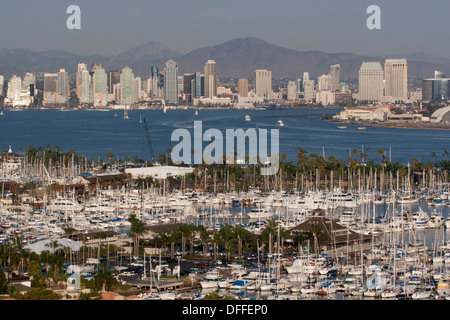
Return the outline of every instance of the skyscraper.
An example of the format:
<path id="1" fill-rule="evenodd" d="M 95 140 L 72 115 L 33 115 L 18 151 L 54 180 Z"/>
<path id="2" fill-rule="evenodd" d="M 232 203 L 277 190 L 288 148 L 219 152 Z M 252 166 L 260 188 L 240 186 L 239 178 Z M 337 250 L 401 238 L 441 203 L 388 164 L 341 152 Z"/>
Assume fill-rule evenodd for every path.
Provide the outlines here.
<path id="1" fill-rule="evenodd" d="M 0 75 L 0 95 L 3 95 L 4 89 L 4 80 L 5 80 L 3 75 Z"/>
<path id="2" fill-rule="evenodd" d="M 216 66 L 216 62 L 213 60 L 208 60 L 205 64 L 204 68 L 205 86 L 205 98 L 211 98 L 217 95 L 217 83 Z"/>
<path id="3" fill-rule="evenodd" d="M 295 100 L 298 98 L 297 85 L 296 81 L 289 81 L 287 87 L 287 100 Z"/>
<path id="4" fill-rule="evenodd" d="M 80 89 L 79 101 L 84 104 L 88 104 L 92 102 L 93 102 L 93 97 L 91 97 L 91 91 L 92 84 L 90 72 L 86 69 L 80 71 L 80 80 L 79 91 Z"/>
<path id="5" fill-rule="evenodd" d="M 315 84 L 314 80 L 309 80 L 309 76 L 308 75 L 308 80 L 302 80 L 303 84 L 304 98 L 305 100 L 310 102 L 314 99 L 315 95 Z"/>
<path id="6" fill-rule="evenodd" d="M 106 72 L 103 68 L 98 66 L 94 69 L 93 80 L 94 107 L 95 106 L 106 106 L 108 102 L 107 76 Z"/>
<path id="7" fill-rule="evenodd" d="M 359 94 L 359 100 L 373 103 L 380 102 L 383 96 L 383 75 L 384 73 L 380 62 L 363 62 L 361 66 L 358 74 Z"/>
<path id="8" fill-rule="evenodd" d="M 173 104 L 178 104 L 178 68 L 176 62 L 171 59 L 165 63 L 164 74 L 164 98 L 166 101 L 166 103 Z"/>
<path id="9" fill-rule="evenodd" d="M 238 80 L 238 95 L 241 97 L 248 97 L 248 79 L 244 78 L 242 78 Z"/>
<path id="10" fill-rule="evenodd" d="M 200 73 L 201 72 L 195 72 L 194 75 L 194 80 L 193 97 L 196 98 L 200 98 L 202 95 L 202 77 Z"/>
<path id="11" fill-rule="evenodd" d="M 109 73 L 109 94 L 114 94 L 114 85 L 119 84 L 120 84 L 120 71 L 118 70 L 111 70 Z"/>
<path id="12" fill-rule="evenodd" d="M 81 90 L 82 76 L 82 72 L 86 70 L 87 70 L 87 64 L 83 63 L 79 63 L 77 66 L 76 81 L 76 93 L 79 98 L 81 98 Z"/>
<path id="13" fill-rule="evenodd" d="M 407 67 L 407 63 L 406 59 L 386 59 L 385 64 L 385 96 L 390 97 L 396 102 L 400 102 L 408 100 L 408 84 Z"/>
<path id="14" fill-rule="evenodd" d="M 272 89 L 272 78 L 271 71 L 270 71 L 263 69 L 259 69 L 255 71 L 256 96 L 259 97 L 263 97 L 267 99 L 271 99 Z"/>
<path id="15" fill-rule="evenodd" d="M 339 91 L 340 87 L 340 64 L 335 64 L 337 65 L 330 66 L 330 77 L 329 90 L 332 91 Z"/>
<path id="16" fill-rule="evenodd" d="M 60 69 L 60 70 L 57 74 L 57 103 L 67 103 L 70 96 L 69 85 L 69 78 L 68 73 L 64 70 L 66 69 Z"/>
<path id="17" fill-rule="evenodd" d="M 332 91 L 330 90 L 331 84 L 331 78 L 330 74 L 324 74 L 318 77 L 318 91 Z"/>
<path id="18" fill-rule="evenodd" d="M 130 105 L 134 103 L 133 98 L 133 90 L 134 76 L 133 72 L 131 68 L 127 66 L 127 67 L 123 68 L 121 73 L 120 80 L 120 103 L 126 105 Z"/>
<path id="19" fill-rule="evenodd" d="M 437 102 L 446 101 L 450 99 L 450 79 L 446 77 L 445 73 L 439 71 L 435 71 L 435 78 L 424 79 L 422 82 L 422 100 L 427 101 L 433 101 Z"/>

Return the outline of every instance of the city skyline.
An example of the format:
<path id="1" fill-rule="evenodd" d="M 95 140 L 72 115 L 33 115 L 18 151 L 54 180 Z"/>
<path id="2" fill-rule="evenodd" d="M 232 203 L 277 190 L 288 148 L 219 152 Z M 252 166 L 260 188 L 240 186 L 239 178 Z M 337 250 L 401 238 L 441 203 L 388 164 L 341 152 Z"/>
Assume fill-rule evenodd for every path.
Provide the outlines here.
<path id="1" fill-rule="evenodd" d="M 176 0 L 153 3 L 135 0 L 132 4 L 109 0 L 108 5 L 80 0 L 76 3 L 81 9 L 81 30 L 70 30 L 65 27 L 69 15 L 65 11 L 70 4 L 67 0 L 52 4 L 48 1 L 23 1 L 19 5 L 12 1 L 4 2 L 0 11 L 0 28 L 11 31 L 2 35 L 2 49 L 29 48 L 38 51 L 51 50 L 63 50 L 82 55 L 101 55 L 108 56 L 120 53 L 131 47 L 154 41 L 163 43 L 182 55 L 201 47 L 215 45 L 235 38 L 248 36 L 264 39 L 276 45 L 300 51 L 315 50 L 332 53 L 347 52 L 363 55 L 389 55 L 421 52 L 445 58 L 450 50 L 450 44 L 443 41 L 450 32 L 444 23 L 450 4 L 439 0 L 424 3 L 420 1 L 408 1 L 407 7 L 403 3 L 388 1 L 376 1 L 381 10 L 381 30 L 368 30 L 366 22 L 370 15 L 365 12 L 372 2 L 348 0 L 344 4 L 326 0 L 314 2 L 283 1 L 282 5 L 265 0 L 259 1 L 216 3 L 201 1 L 190 3 Z M 169 9 L 173 23 L 165 23 L 165 14 Z M 17 24 L 17 16 L 22 17 Z M 134 23 L 121 23 L 128 20 Z"/>

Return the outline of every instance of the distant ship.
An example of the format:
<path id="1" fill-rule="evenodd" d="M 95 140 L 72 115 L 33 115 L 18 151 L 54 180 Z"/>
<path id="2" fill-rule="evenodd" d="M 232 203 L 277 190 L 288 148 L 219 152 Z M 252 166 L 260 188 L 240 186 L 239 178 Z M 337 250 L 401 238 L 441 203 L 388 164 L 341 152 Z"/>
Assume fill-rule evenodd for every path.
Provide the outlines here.
<path id="1" fill-rule="evenodd" d="M 357 127 L 357 130 L 366 130 L 366 127 Z"/>
<path id="2" fill-rule="evenodd" d="M 284 126 L 284 122 L 280 119 L 281 120 L 277 120 L 279 121 L 277 122 L 279 126 Z"/>
<path id="3" fill-rule="evenodd" d="M 251 117 L 248 115 L 245 116 L 245 121 L 249 122 L 250 120 L 251 122 Z"/>
<path id="4" fill-rule="evenodd" d="M 347 126 L 339 126 L 336 128 L 341 129 L 347 129 Z"/>

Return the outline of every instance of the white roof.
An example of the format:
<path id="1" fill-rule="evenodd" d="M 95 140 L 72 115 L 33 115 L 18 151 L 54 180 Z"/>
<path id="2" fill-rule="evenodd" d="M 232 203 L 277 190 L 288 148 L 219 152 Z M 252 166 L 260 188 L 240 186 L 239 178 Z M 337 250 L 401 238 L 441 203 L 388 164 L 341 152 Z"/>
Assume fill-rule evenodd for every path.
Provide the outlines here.
<path id="1" fill-rule="evenodd" d="M 62 248 L 67 247 L 74 251 L 78 251 L 84 244 L 81 242 L 75 241 L 65 238 L 60 238 L 58 239 L 49 239 L 40 241 L 30 244 L 24 246 L 24 248 L 29 250 L 38 254 L 40 254 L 44 251 L 49 251 L 53 253 L 58 249 Z M 57 245 L 54 249 L 53 247 L 53 242 L 56 241 Z"/>

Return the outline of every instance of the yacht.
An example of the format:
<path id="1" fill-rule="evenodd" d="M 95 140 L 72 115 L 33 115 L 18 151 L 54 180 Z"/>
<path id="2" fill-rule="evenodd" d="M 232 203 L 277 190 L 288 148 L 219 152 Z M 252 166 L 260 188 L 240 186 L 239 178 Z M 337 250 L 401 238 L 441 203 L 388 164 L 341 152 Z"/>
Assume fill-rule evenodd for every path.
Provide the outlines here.
<path id="1" fill-rule="evenodd" d="M 252 219 L 265 218 L 269 218 L 273 216 L 273 212 L 266 208 L 254 208 L 249 212 L 247 213 L 248 217 Z"/>
<path id="2" fill-rule="evenodd" d="M 347 126 L 339 126 L 336 128 L 341 129 L 347 129 Z"/>
<path id="3" fill-rule="evenodd" d="M 366 127 L 357 127 L 357 130 L 366 130 Z"/>
<path id="4" fill-rule="evenodd" d="M 207 273 L 202 281 L 200 281 L 200 286 L 201 284 L 202 289 L 206 289 L 217 288 L 219 287 L 219 282 L 221 279 L 219 273 L 220 272 L 216 269 L 215 269 L 208 272 Z"/>
<path id="5" fill-rule="evenodd" d="M 46 210 L 54 212 L 56 211 L 69 212 L 78 212 L 82 210 L 83 206 L 79 204 L 74 201 L 58 196 L 55 200 L 50 203 L 46 208 Z"/>
<path id="6" fill-rule="evenodd" d="M 251 122 L 251 118 L 250 115 L 246 115 L 245 117 L 245 121 L 249 122 L 250 120 Z"/>
<path id="7" fill-rule="evenodd" d="M 280 121 L 279 119 L 277 123 L 278 125 L 279 126 L 284 126 L 284 122 L 280 119 Z"/>

